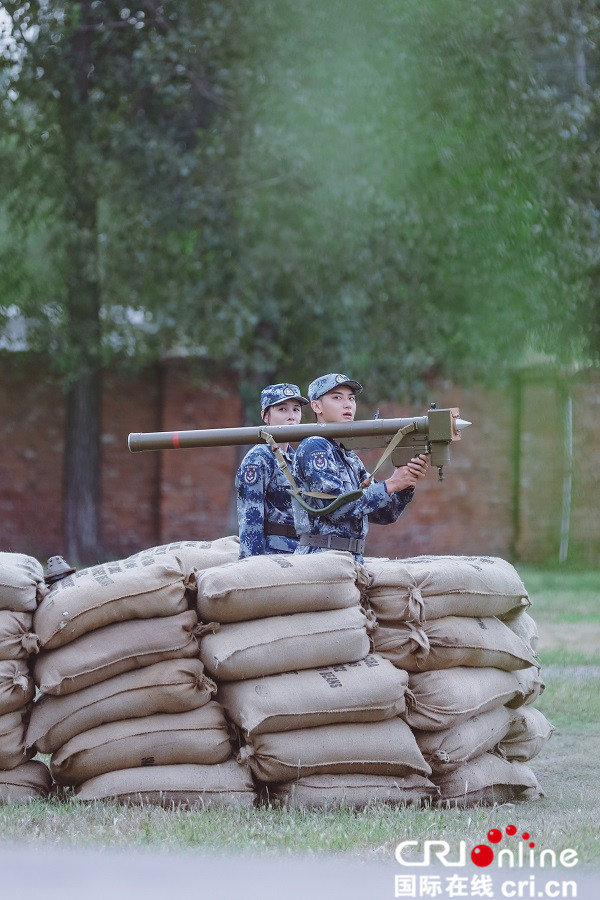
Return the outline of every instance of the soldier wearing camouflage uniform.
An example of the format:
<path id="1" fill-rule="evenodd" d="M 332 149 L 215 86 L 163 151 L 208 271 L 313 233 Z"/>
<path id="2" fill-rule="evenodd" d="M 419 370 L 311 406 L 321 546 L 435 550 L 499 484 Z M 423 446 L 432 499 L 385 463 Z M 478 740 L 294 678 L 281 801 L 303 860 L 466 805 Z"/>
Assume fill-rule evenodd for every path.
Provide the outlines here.
<path id="1" fill-rule="evenodd" d="M 265 444 L 257 444 L 247 452 L 236 474 L 237 506 L 240 544 L 239 557 L 279 553 L 292 553 L 298 544 L 289 492 L 290 484 L 281 470 L 273 451 Z M 288 383 L 268 385 L 261 393 L 261 416 L 266 425 L 286 425 L 299 424 L 303 406 L 308 404 L 308 400 L 301 396 L 299 386 Z M 294 450 L 289 444 L 281 444 L 280 448 L 290 468 L 294 457 Z"/>
<path id="2" fill-rule="evenodd" d="M 362 563 L 368 523 L 387 524 L 395 522 L 406 506 L 413 498 L 416 481 L 425 476 L 428 465 L 427 456 L 421 455 L 412 459 L 408 465 L 395 469 L 393 475 L 381 482 L 371 479 L 360 495 L 325 515 L 312 515 L 295 501 L 293 506 L 294 516 L 299 542 L 295 552 L 305 554 L 331 549 L 350 551 Z M 367 479 L 367 471 L 356 453 L 345 448 L 341 442 L 314 435 L 300 442 L 294 458 L 293 473 L 297 485 L 301 492 L 322 492 L 334 496 L 358 490 Z M 356 412 L 356 395 L 362 391 L 362 385 L 342 374 L 332 373 L 318 378 L 309 385 L 308 396 L 319 423 L 345 422 L 353 420 Z M 323 508 L 330 503 L 327 499 L 309 499 L 312 508 Z"/>

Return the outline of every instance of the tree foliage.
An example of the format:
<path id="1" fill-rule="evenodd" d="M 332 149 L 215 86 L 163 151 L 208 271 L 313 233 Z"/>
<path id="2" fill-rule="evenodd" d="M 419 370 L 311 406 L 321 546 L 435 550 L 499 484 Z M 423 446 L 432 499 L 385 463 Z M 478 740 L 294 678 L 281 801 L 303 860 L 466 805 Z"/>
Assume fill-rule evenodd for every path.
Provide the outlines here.
<path id="1" fill-rule="evenodd" d="M 283 371 L 305 378 L 321 368 L 355 368 L 382 387 L 391 381 L 408 388 L 433 368 L 453 373 L 511 366 L 533 351 L 568 357 L 593 355 L 595 272 L 595 126 L 596 4 L 588 0 L 564 2 L 468 0 L 458 5 L 448 0 L 294 2 L 255 0 L 236 5 L 212 2 L 161 3 L 155 0 L 129 8 L 123 3 L 6 3 L 20 39 L 19 63 L 11 67 L 16 100 L 8 87 L 4 113 L 12 117 L 12 139 L 4 144 L 3 167 L 24 231 L 15 231 L 5 282 L 38 327 L 34 331 L 68 369 L 74 350 L 64 338 L 66 268 L 86 235 L 65 205 L 75 170 L 84 196 L 97 198 L 96 232 L 86 252 L 99 285 L 103 360 L 128 353 L 138 360 L 183 348 L 238 369 L 242 380 Z M 85 47 L 90 63 L 82 105 L 72 66 Z"/>
<path id="2" fill-rule="evenodd" d="M 134 12 L 121 2 L 89 2 L 27 2 L 2 4 L 11 17 L 13 60 L 5 58 L 3 116 L 12 139 L 2 143 L 3 189 L 13 228 L 3 259 L 6 271 L 22 273 L 9 300 L 18 301 L 30 320 L 30 345 L 51 347 L 53 360 L 67 372 L 77 372 L 76 356 L 82 333 L 68 333 L 66 293 L 79 251 L 84 255 L 78 268 L 97 286 L 100 296 L 101 358 L 104 362 L 128 352 L 144 359 L 179 341 L 178 321 L 190 325 L 190 308 L 197 313 L 198 299 L 216 292 L 216 280 L 222 276 L 224 217 L 220 174 L 223 140 L 208 131 L 215 115 L 229 104 L 227 72 L 219 72 L 224 59 L 220 44 L 230 22 L 226 4 L 193 2 L 164 4 L 150 0 L 137 4 Z M 88 203 L 93 207 L 84 226 L 77 219 Z"/>

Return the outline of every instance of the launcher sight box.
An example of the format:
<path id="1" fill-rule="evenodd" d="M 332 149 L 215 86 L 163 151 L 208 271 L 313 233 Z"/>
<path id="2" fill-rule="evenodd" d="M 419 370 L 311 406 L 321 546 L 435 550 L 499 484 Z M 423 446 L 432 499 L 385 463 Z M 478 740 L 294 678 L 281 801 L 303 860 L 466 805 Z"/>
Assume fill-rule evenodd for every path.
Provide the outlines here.
<path id="1" fill-rule="evenodd" d="M 130 451 L 177 449 L 247 445 L 266 442 L 264 434 L 271 435 L 277 443 L 297 443 L 305 438 L 317 435 L 340 442 L 349 449 L 387 448 L 394 441 L 395 445 L 391 453 L 391 461 L 394 466 L 403 466 L 413 457 L 421 453 L 429 453 L 431 465 L 438 468 L 440 480 L 443 480 L 443 467 L 450 462 L 450 445 L 461 439 L 461 430 L 472 423 L 460 418 L 459 408 L 437 409 L 433 403 L 426 415 L 410 418 L 375 419 L 331 424 L 312 423 L 286 426 L 257 426 L 129 434 L 128 445 Z"/>

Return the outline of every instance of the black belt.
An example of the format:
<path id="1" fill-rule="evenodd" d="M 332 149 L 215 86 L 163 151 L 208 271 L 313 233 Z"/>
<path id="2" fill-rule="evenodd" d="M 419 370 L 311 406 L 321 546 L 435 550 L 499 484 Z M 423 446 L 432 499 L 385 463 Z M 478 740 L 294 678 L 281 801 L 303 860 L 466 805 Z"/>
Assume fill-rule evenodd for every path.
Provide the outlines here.
<path id="1" fill-rule="evenodd" d="M 282 536 L 290 538 L 297 539 L 298 535 L 294 526 L 289 524 L 279 523 L 265 523 L 265 535 Z"/>
<path id="2" fill-rule="evenodd" d="M 313 535 L 305 533 L 300 535 L 299 540 L 299 544 L 305 546 L 311 546 L 329 549 L 349 551 L 355 554 L 363 554 L 365 546 L 365 539 L 351 538 L 346 538 L 332 534 L 322 535 Z"/>

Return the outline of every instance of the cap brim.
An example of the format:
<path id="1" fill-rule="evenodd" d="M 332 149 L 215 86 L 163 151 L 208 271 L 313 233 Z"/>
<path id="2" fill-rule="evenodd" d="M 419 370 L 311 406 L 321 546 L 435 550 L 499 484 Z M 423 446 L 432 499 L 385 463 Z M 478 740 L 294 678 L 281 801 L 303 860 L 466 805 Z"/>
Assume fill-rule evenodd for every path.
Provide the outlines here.
<path id="1" fill-rule="evenodd" d="M 352 380 L 350 380 L 343 383 L 353 388 L 351 389 L 357 394 L 363 391 L 363 387 L 359 382 Z"/>
<path id="2" fill-rule="evenodd" d="M 310 401 L 301 396 L 293 395 L 295 396 L 288 396 L 282 397 L 268 404 L 267 406 L 261 407 L 261 412 L 265 412 L 269 407 L 292 400 L 296 400 L 303 406 L 307 405 Z"/>

